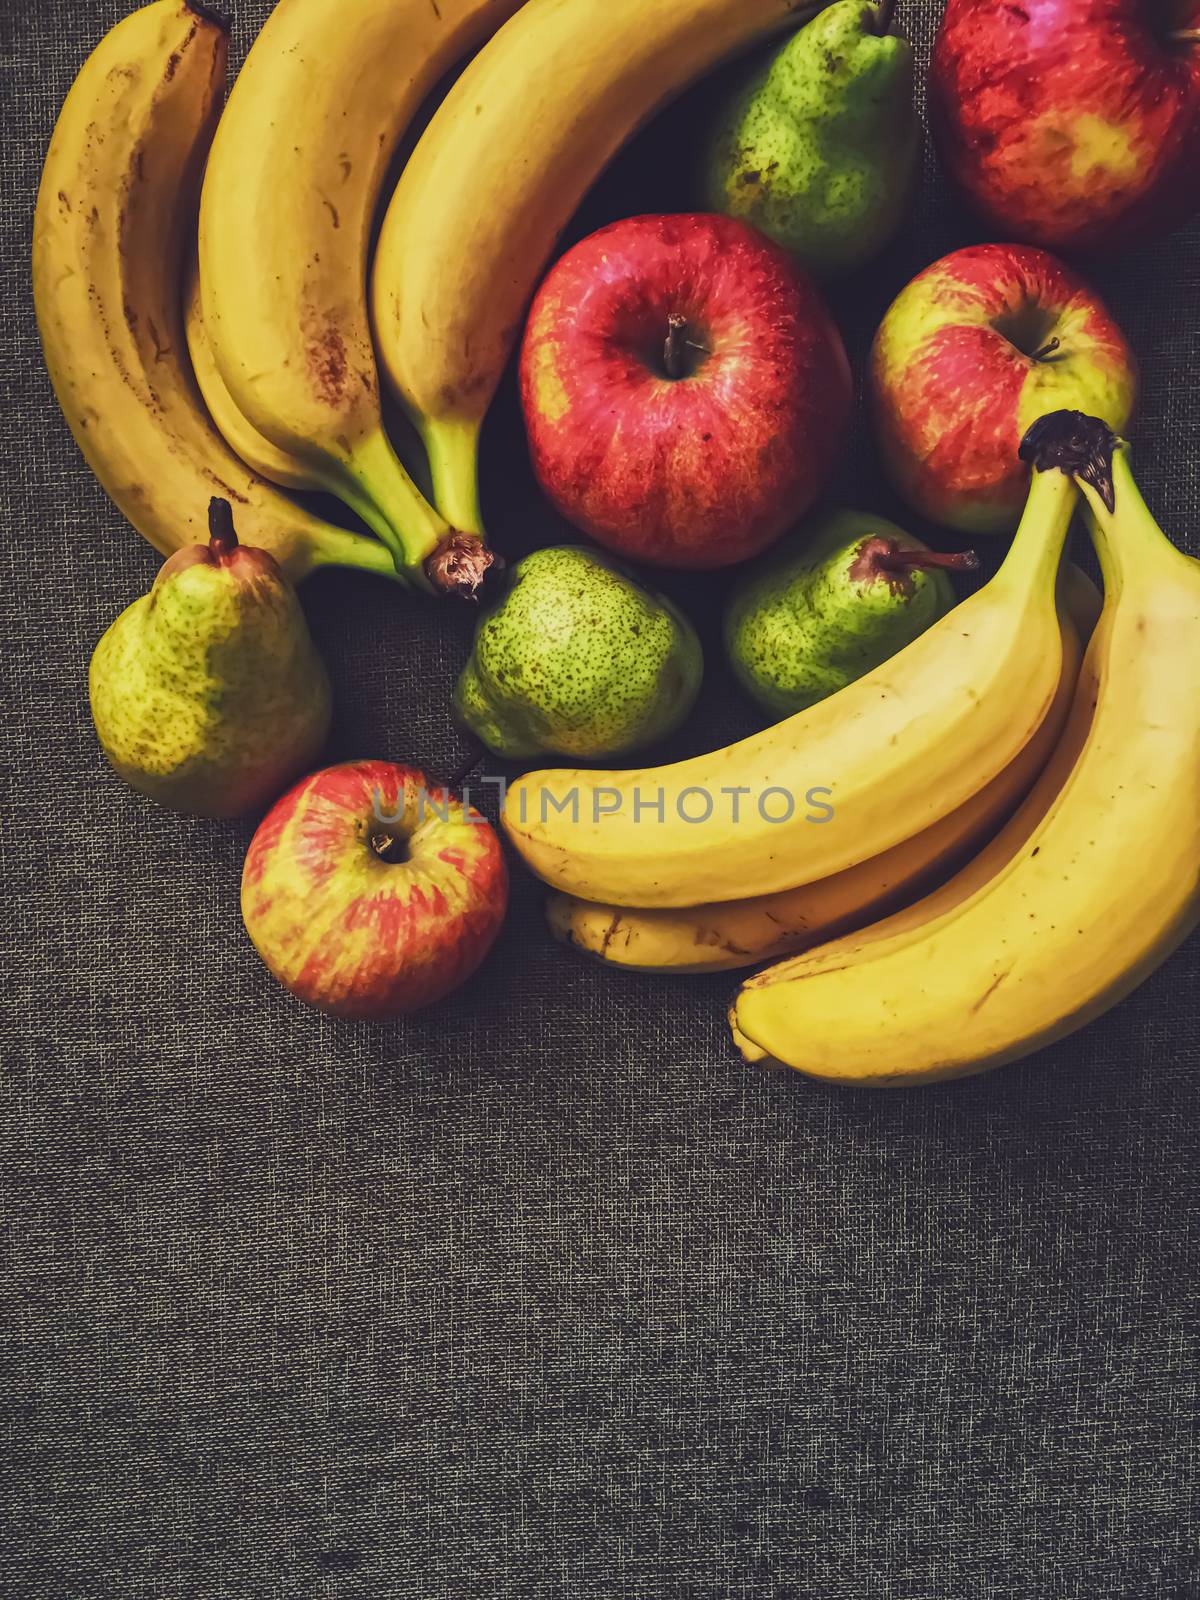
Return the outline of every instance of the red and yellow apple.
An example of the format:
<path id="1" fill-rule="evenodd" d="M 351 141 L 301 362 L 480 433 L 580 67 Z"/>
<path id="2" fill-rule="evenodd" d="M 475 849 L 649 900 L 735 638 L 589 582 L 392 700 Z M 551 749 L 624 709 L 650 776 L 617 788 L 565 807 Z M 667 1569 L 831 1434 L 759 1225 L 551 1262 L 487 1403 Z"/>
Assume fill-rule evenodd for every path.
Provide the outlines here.
<path id="1" fill-rule="evenodd" d="M 827 480 L 848 428 L 852 394 L 843 342 L 817 289 L 784 252 L 747 224 L 719 215 L 640 216 L 611 225 L 576 245 L 553 268 L 534 301 L 520 358 L 522 398 L 534 466 L 543 489 L 569 521 L 626 558 L 674 568 L 711 569 L 742 561 L 768 547 L 814 503 Z"/>
<path id="2" fill-rule="evenodd" d="M 931 119 L 943 165 L 989 225 L 1009 236 L 1066 250 L 1137 245 L 1175 225 L 1200 209 L 1200 0 L 948 0 L 935 45 L 930 78 Z"/>
<path id="3" fill-rule="evenodd" d="M 870 366 L 874 408 L 884 462 L 900 495 L 931 520 L 972 535 L 1002 534 L 1013 530 L 1027 498 L 1030 469 L 1019 461 L 1018 447 L 1029 426 L 1045 413 L 1072 408 L 1101 418 L 1120 433 L 1131 418 L 1137 392 L 1137 363 L 1120 329 L 1091 287 L 1051 255 L 1029 246 L 983 245 L 955 251 L 924 270 L 895 299 L 876 334 Z"/>
<path id="4" fill-rule="evenodd" d="M 395 1018 L 438 1001 L 463 983 L 483 960 L 502 926 L 507 906 L 507 871 L 498 837 L 484 818 L 415 769 L 379 761 L 359 761 L 329 768 L 305 778 L 278 802 L 259 826 L 246 857 L 242 882 L 242 912 L 250 938 L 276 979 L 303 1001 L 337 1016 L 377 1019 Z"/>

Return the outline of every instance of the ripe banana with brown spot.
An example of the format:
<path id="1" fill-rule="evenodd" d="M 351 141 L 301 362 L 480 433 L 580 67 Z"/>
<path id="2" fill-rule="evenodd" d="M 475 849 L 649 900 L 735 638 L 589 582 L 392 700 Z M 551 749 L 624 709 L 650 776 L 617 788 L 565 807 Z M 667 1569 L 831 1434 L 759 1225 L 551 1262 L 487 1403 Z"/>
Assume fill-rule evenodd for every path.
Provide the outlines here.
<path id="1" fill-rule="evenodd" d="M 862 934 L 828 944 L 751 979 L 737 999 L 734 1022 L 754 1051 L 823 1078 L 849 1084 L 893 1086 L 981 1073 L 1044 1047 L 1105 1012 L 1149 975 L 1200 922 L 1200 582 L 1200 563 L 1176 550 L 1155 523 L 1133 481 L 1126 447 L 1089 419 L 1111 460 L 1110 475 L 1082 484 L 1105 579 L 1105 611 L 1088 651 L 1065 740 L 1025 805 L 982 856 L 935 895 Z"/>
<path id="2" fill-rule="evenodd" d="M 955 811 L 1008 766 L 1042 724 L 1062 678 L 1062 642 L 1056 606 L 1056 573 L 1079 491 L 1072 478 L 1056 470 L 1035 472 L 1025 515 L 998 575 L 881 667 L 815 706 L 718 752 L 663 767 L 619 772 L 563 770 L 527 774 L 507 790 L 503 824 L 526 863 L 551 887 L 599 903 L 646 908 L 695 905 L 698 885 L 713 902 L 774 893 L 833 876 L 911 839 Z"/>
<path id="3" fill-rule="evenodd" d="M 67 423 L 99 482 L 136 529 L 163 554 L 207 540 L 207 509 L 213 496 L 232 502 L 244 542 L 271 551 L 295 582 L 321 565 L 349 565 L 395 577 L 394 563 L 386 546 L 335 527 L 299 507 L 251 471 L 229 450 L 211 423 L 195 386 L 187 356 L 180 302 L 185 251 L 195 231 L 200 179 L 221 103 L 227 60 L 227 29 L 208 9 L 179 0 L 160 0 L 127 16 L 105 37 L 82 68 L 60 112 L 45 163 L 34 220 L 33 293 L 47 366 Z"/>
<path id="4" fill-rule="evenodd" d="M 1024 798 L 1059 742 L 1075 690 L 1082 651 L 1099 614 L 1100 600 L 1094 585 L 1079 568 L 1067 565 L 1060 581 L 1059 611 L 1063 637 L 1063 662 L 1059 687 L 1043 723 L 1009 766 L 956 811 L 909 841 L 830 878 L 773 895 L 688 908 L 647 910 L 593 904 L 567 895 L 550 895 L 545 913 L 552 932 L 562 942 L 619 968 L 693 975 L 739 969 L 799 952 L 902 903 L 952 870 L 972 850 L 982 845 Z"/>
<path id="5" fill-rule="evenodd" d="M 374 267 L 372 296 L 377 343 L 386 373 L 426 441 L 438 506 L 457 527 L 481 528 L 476 456 L 480 427 L 520 334 L 523 317 L 556 241 L 598 175 L 635 130 L 678 93 L 730 56 L 802 23 L 823 8 L 819 0 L 529 0 L 470 63 L 435 114 L 405 168 L 385 217 Z"/>
<path id="6" fill-rule="evenodd" d="M 221 119 L 204 182 L 200 228 L 200 268 L 204 321 L 219 371 L 232 400 L 249 423 L 289 457 L 305 464 L 317 484 L 344 499 L 393 550 L 400 573 L 419 588 L 473 594 L 491 561 L 477 536 L 465 538 L 423 498 L 393 449 L 384 425 L 367 304 L 368 251 L 374 214 L 391 157 L 424 99 L 444 74 L 517 8 L 514 0 L 280 0 L 252 47 Z"/>

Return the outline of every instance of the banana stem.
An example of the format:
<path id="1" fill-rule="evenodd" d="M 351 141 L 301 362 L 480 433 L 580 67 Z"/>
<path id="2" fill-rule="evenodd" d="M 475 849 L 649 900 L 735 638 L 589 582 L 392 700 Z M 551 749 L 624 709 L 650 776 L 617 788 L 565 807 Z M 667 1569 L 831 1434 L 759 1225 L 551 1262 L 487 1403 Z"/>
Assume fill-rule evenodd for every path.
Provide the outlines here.
<path id="1" fill-rule="evenodd" d="M 431 587 L 423 566 L 453 531 L 447 522 L 421 495 L 382 430 L 355 446 L 335 487 L 336 491 L 389 548 L 397 568 L 411 582 L 421 588 Z"/>
<path id="2" fill-rule="evenodd" d="M 309 570 L 315 570 L 322 567 L 339 567 L 364 571 L 407 586 L 407 575 L 398 569 L 389 547 L 380 540 L 331 526 L 309 545 Z"/>
<path id="3" fill-rule="evenodd" d="M 1113 509 L 1109 508 L 1101 492 L 1088 481 L 1080 481 L 1080 488 L 1087 507 L 1087 520 L 1100 563 L 1104 580 L 1106 597 L 1118 595 L 1132 580 L 1144 580 L 1157 564 L 1168 568 L 1168 582 L 1172 570 L 1192 560 L 1171 543 L 1150 511 L 1133 478 L 1127 445 L 1121 444 L 1115 450 L 1112 463 Z"/>
<path id="4" fill-rule="evenodd" d="M 1079 487 L 1073 477 L 1055 467 L 1044 470 L 1035 469 L 1025 509 L 1009 550 L 995 581 L 1017 580 L 1025 587 L 1031 580 L 1035 587 L 1044 586 L 1050 593 L 1058 570 L 1067 534 L 1079 500 Z"/>
<path id="5" fill-rule="evenodd" d="M 230 16 L 207 3 L 207 0 L 185 0 L 186 8 L 202 19 L 210 23 L 224 33 L 228 34 L 232 33 L 233 22 Z"/>
<path id="6" fill-rule="evenodd" d="M 420 429 L 430 466 L 435 504 L 456 531 L 483 538 L 483 526 L 478 487 L 479 425 L 473 422 L 456 419 L 422 419 Z"/>

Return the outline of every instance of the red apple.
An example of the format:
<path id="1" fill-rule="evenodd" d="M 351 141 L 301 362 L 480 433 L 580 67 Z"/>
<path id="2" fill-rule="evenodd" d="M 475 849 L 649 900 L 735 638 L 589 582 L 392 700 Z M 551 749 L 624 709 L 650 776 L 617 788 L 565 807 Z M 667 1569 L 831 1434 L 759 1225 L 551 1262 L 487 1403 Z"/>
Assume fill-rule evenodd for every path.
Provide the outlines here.
<path id="1" fill-rule="evenodd" d="M 1019 445 L 1028 427 L 1045 413 L 1072 408 L 1104 419 L 1116 432 L 1124 431 L 1133 410 L 1137 385 L 1136 360 L 1117 325 L 1090 286 L 1051 255 L 1027 245 L 984 245 L 955 251 L 924 270 L 896 297 L 877 333 L 872 354 L 871 383 L 884 462 L 903 499 L 932 520 L 973 535 L 1010 533 L 1019 518 L 1027 496 L 1030 469 L 1018 460 Z"/>
<path id="2" fill-rule="evenodd" d="M 1167 230 L 1200 209 L 1200 0 L 948 0 L 935 45 L 930 82 L 931 119 L 944 166 L 991 225 L 1008 235 L 1064 249 L 1133 245 Z"/>
<path id="3" fill-rule="evenodd" d="M 498 837 L 483 817 L 412 768 L 374 760 L 329 767 L 303 780 L 276 804 L 258 828 L 245 861 L 242 883 L 242 912 L 250 937 L 272 973 L 298 998 L 329 1013 L 350 1017 L 388 1020 L 442 999 L 471 975 L 490 949 L 503 923 L 507 901 L 507 873 Z"/>
<path id="4" fill-rule="evenodd" d="M 521 357 L 522 398 L 535 469 L 545 492 L 572 523 L 627 558 L 675 568 L 716 569 L 752 556 L 771 544 L 811 506 L 823 488 L 847 430 L 852 384 L 842 340 L 816 288 L 783 251 L 745 223 L 717 215 L 640 216 L 609 226 L 575 246 L 552 270 L 534 301 Z"/>

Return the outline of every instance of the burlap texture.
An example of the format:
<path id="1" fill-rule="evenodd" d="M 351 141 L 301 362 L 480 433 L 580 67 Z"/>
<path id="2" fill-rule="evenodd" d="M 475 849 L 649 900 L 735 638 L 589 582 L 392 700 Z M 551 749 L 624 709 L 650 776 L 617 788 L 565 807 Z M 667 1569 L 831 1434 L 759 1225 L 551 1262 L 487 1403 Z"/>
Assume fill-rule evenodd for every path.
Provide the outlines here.
<path id="1" fill-rule="evenodd" d="M 41 363 L 27 278 L 36 177 L 56 112 L 80 61 L 127 0 L 1 0 L 6 137 L 0 144 L 2 250 L 4 805 L 0 826 L 6 978 L 0 1228 L 6 1306 L 0 1367 L 5 1548 L 0 1588 L 15 1600 L 563 1600 L 580 1596 L 704 1600 L 1146 1600 L 1200 1595 L 1195 1533 L 1197 1025 L 1195 942 L 1109 1017 L 1036 1059 L 963 1086 L 877 1097 L 839 1093 L 737 1061 L 723 1027 L 730 980 L 623 979 L 572 959 L 544 933 L 538 891 L 518 873 L 509 932 L 476 983 L 435 1013 L 389 1028 L 324 1021 L 278 992 L 246 941 L 238 913 L 239 868 L 251 828 L 175 820 L 121 788 L 100 759 L 84 700 L 88 654 L 109 620 L 150 583 L 157 562 L 99 492 L 62 423 Z M 304 595 L 337 690 L 334 756 L 369 753 L 450 768 L 462 752 L 446 712 L 470 623 L 355 575 L 324 575 Z M 1200 227 L 1091 270 L 1144 362 L 1139 477 L 1164 524 L 1200 554 Z M 836 294 L 858 369 L 878 314 L 913 270 L 977 233 L 948 197 L 930 161 L 917 215 L 883 266 Z M 683 117 L 610 175 L 581 221 L 688 204 Z M 498 542 L 512 551 L 550 535 L 531 500 L 508 396 L 489 439 L 487 495 Z M 677 748 L 697 748 L 749 724 L 712 647 L 705 701 Z M 862 423 L 842 479 L 846 498 L 890 511 Z M 721 583 L 671 584 L 711 637 Z M 900 5 L 926 56 L 939 6 Z M 242 0 L 236 37 L 243 50 L 268 5 Z"/>

